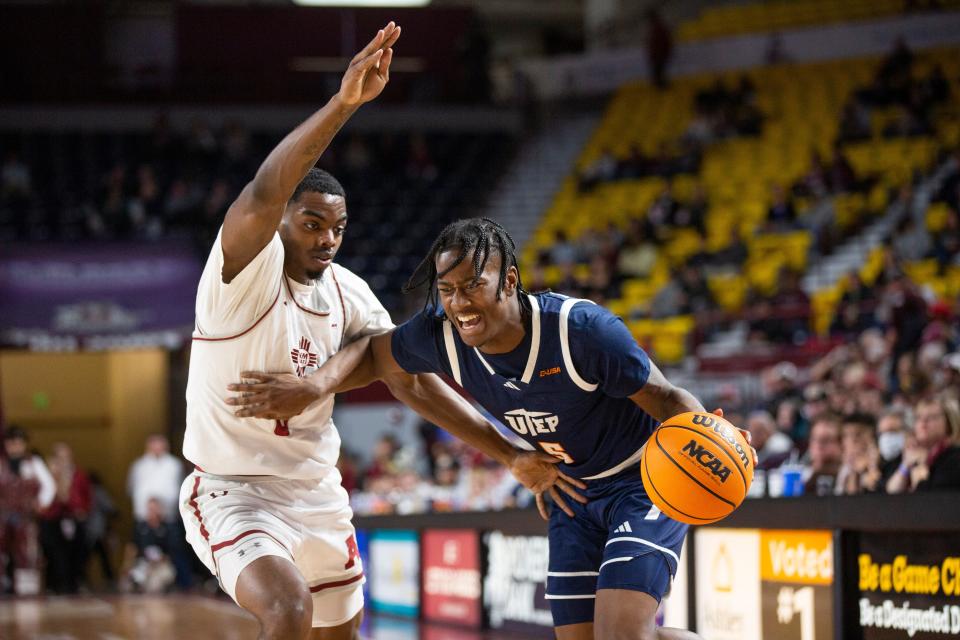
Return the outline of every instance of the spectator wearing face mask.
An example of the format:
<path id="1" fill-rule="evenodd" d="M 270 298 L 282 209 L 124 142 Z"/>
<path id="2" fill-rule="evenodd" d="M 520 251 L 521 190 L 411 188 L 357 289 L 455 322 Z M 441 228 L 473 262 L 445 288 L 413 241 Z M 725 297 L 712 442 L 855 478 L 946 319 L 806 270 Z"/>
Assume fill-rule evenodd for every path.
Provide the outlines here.
<path id="1" fill-rule="evenodd" d="M 906 410 L 895 408 L 882 413 L 877 425 L 878 436 L 877 440 L 881 461 L 881 468 L 883 483 L 885 484 L 896 470 L 900 463 L 900 458 L 903 451 L 906 439 L 910 431 L 909 419 Z"/>

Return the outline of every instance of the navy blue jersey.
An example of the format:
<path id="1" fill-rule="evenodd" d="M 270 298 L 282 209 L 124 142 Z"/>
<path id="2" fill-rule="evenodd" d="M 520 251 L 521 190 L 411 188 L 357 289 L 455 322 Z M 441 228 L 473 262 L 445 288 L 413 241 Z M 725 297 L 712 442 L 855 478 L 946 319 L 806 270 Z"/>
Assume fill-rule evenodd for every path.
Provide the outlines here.
<path id="1" fill-rule="evenodd" d="M 530 444 L 562 459 L 561 471 L 583 479 L 607 478 L 639 461 L 639 450 L 659 424 L 627 397 L 644 387 L 650 370 L 650 360 L 620 319 L 594 303 L 547 292 L 529 296 L 533 311 L 525 340 L 510 353 L 491 355 L 463 343 L 453 325 L 442 316 L 442 309 L 429 307 L 395 330 L 392 340 L 392 354 L 400 366 L 409 373 L 445 373 L 470 393 L 480 404 Z"/>

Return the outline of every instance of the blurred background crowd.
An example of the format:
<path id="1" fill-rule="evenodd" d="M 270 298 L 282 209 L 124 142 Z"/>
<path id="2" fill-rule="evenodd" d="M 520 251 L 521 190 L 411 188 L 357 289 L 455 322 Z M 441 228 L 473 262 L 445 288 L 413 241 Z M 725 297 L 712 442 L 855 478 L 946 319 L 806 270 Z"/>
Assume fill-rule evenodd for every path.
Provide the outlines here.
<path id="1" fill-rule="evenodd" d="M 499 219 L 517 240 L 525 288 L 588 298 L 613 310 L 671 379 L 751 433 L 760 458 L 750 496 L 896 494 L 960 489 L 960 53 L 954 40 L 924 42 L 911 20 L 958 24 L 955 2 L 796 2 L 674 3 L 662 12 L 629 10 L 574 37 L 558 25 L 537 33 L 541 54 L 617 54 L 624 43 L 644 42 L 634 74 L 588 95 L 593 76 L 562 57 L 552 76 L 520 56 L 530 23 L 564 19 L 565 11 L 543 12 L 504 35 L 463 8 L 438 7 L 430 31 L 414 20 L 381 117 L 343 131 L 319 163 L 345 185 L 350 221 L 337 261 L 365 278 L 399 324 L 423 303 L 422 295 L 402 296 L 399 290 L 446 222 L 481 214 Z M 215 585 L 186 546 L 176 503 L 188 467 L 179 454 L 190 320 L 151 343 L 151 322 L 176 305 L 192 319 L 193 294 L 142 310 L 126 308 L 122 268 L 112 271 L 99 262 L 72 273 L 58 252 L 88 248 L 96 255 L 184 246 L 192 269 L 204 260 L 228 206 L 294 118 L 281 111 L 220 116 L 224 100 L 243 100 L 247 90 L 316 107 L 336 86 L 340 50 L 288 24 L 291 41 L 330 49 L 296 61 L 321 70 L 306 73 L 262 45 L 263 76 L 246 78 L 240 69 L 256 63 L 234 51 L 212 52 L 203 26 L 216 25 L 218 8 L 186 2 L 173 11 L 184 72 L 148 65 L 118 71 L 83 46 L 7 64 L 0 100 L 20 107 L 18 125 L 0 126 L 0 295 L 4 296 L 0 357 L 83 352 L 93 334 L 138 335 L 136 346 L 160 352 L 155 359 L 120 361 L 110 383 L 132 385 L 103 400 L 114 414 L 69 422 L 43 386 L 22 387 L 20 370 L 4 364 L 0 469 L 0 593 L 110 589 L 155 592 Z M 532 499 L 505 470 L 428 423 L 363 436 L 368 425 L 348 411 L 335 417 L 346 442 L 338 465 L 356 514 L 382 514 L 529 508 Z M 870 41 L 883 47 L 831 56 L 805 51 L 789 30 L 833 24 L 851 28 L 874 17 L 902 20 Z M 26 304 L 68 277 L 62 296 L 97 278 L 117 289 L 66 305 L 49 301 L 43 315 Z M 71 107 L 105 99 L 119 123 L 87 122 L 82 109 L 55 117 L 32 114 L 31 101 L 59 101 Z M 714 38 L 744 38 L 749 63 L 709 66 Z M 38 2 L 16 14 L 40 34 L 52 21 Z M 26 50 L 32 46 L 2 20 L 3 40 Z M 99 24 L 96 11 L 80 17 L 63 8 L 56 19 Z M 150 368 L 157 393 L 144 393 L 136 373 Z M 175 105 L 194 100 L 208 107 L 186 117 Z M 81 429 L 105 428 L 102 452 Z M 135 285 L 150 298 L 149 280 L 168 275 L 160 269 Z M 110 43 L 135 42 L 136 28 Z M 152 436 L 133 429 L 150 421 Z"/>

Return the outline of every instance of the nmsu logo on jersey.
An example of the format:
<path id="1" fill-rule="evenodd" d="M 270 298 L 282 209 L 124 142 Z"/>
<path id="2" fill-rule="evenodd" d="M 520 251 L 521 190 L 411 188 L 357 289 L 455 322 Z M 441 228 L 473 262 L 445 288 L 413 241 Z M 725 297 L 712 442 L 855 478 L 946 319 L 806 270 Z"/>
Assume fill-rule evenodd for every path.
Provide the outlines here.
<path id="1" fill-rule="evenodd" d="M 718 421 L 708 415 L 698 414 L 693 417 L 692 423 L 710 428 L 729 444 L 735 448 L 745 468 L 749 467 L 752 458 L 746 454 L 746 452 L 730 428 L 723 425 Z"/>
<path id="2" fill-rule="evenodd" d="M 681 449 L 682 452 L 687 454 L 719 479 L 721 483 L 725 483 L 731 473 L 731 469 L 723 464 L 713 453 L 691 438 L 690 442 Z"/>
<path id="3" fill-rule="evenodd" d="M 524 409 L 515 409 L 503 414 L 504 420 L 514 431 L 521 435 L 535 435 L 555 432 L 559 422 L 559 418 L 554 414 L 546 412 L 538 412 L 528 411 Z"/>

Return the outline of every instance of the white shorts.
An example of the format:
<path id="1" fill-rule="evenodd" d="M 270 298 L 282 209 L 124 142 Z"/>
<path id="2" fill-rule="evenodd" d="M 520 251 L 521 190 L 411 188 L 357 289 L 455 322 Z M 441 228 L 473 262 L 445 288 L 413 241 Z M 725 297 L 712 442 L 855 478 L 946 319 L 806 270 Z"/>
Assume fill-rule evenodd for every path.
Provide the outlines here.
<path id="1" fill-rule="evenodd" d="M 363 607 L 362 585 L 365 580 L 351 522 L 352 512 L 337 472 L 323 479 L 295 480 L 267 476 L 225 477 L 195 471 L 185 479 L 180 491 L 180 509 L 186 531 L 186 538 L 202 561 L 217 578 L 224 591 L 236 601 L 236 584 L 241 571 L 255 559 L 269 555 L 280 556 L 293 562 L 309 585 L 313 599 L 313 627 L 328 627 L 340 625 L 352 619 Z"/>

